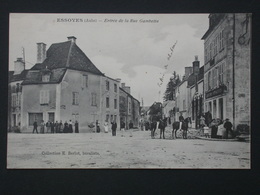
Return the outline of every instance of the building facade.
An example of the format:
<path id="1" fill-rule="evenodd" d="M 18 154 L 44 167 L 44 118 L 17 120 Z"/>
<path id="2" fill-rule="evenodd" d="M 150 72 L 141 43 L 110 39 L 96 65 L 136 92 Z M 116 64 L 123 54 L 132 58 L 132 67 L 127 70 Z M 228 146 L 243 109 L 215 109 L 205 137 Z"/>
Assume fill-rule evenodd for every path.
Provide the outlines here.
<path id="1" fill-rule="evenodd" d="M 10 94 L 10 108 L 9 117 L 10 119 L 9 124 L 12 126 L 19 122 L 20 126 L 21 132 L 32 132 L 33 126 L 35 120 L 39 125 L 42 120 L 45 122 L 49 121 L 53 122 L 62 120 L 63 123 L 70 120 L 73 122 L 78 121 L 80 132 L 86 132 L 90 131 L 89 125 L 99 120 L 102 129 L 105 119 L 109 122 L 116 121 L 119 125 L 119 89 L 120 81 L 109 78 L 102 73 L 97 68 L 77 45 L 75 37 L 68 37 L 68 41 L 65 42 L 52 44 L 47 51 L 45 43 L 38 43 L 37 63 L 29 70 L 20 71 L 15 65 L 15 71 L 9 72 L 10 78 L 9 82 Z M 13 103 L 15 94 L 20 97 L 15 104 Z M 24 64 L 19 61 L 21 67 Z M 14 105 L 18 106 L 14 110 Z"/>
<path id="2" fill-rule="evenodd" d="M 122 83 L 120 89 L 119 87 L 120 93 L 120 123 L 124 122 L 125 124 L 125 128 L 128 129 L 131 125 L 129 124 L 132 124 L 134 128 L 135 128 L 139 127 L 139 123 L 141 118 L 140 109 L 140 102 L 131 95 L 130 87 L 125 85 L 125 83 Z"/>
<path id="3" fill-rule="evenodd" d="M 189 76 L 191 75 L 193 71 L 193 67 L 185 67 L 185 74 L 181 82 L 176 88 L 176 99 L 175 104 L 176 102 L 175 111 L 175 121 L 179 121 L 179 116 L 181 115 L 185 118 L 189 117 L 189 111 L 188 111 L 191 107 L 191 105 L 189 99 L 188 81 Z"/>
<path id="4" fill-rule="evenodd" d="M 205 58 L 204 73 L 204 89 L 205 93 L 204 100 L 204 109 L 211 112 L 213 118 L 220 118 L 222 119 L 229 118 L 235 127 L 239 124 L 250 124 L 250 77 L 251 55 L 251 14 L 209 14 L 209 28 L 202 38 L 204 41 L 204 54 Z"/>
<path id="5" fill-rule="evenodd" d="M 8 128 L 10 132 L 13 128 L 20 126 L 21 122 L 21 104 L 22 90 L 22 86 L 21 84 L 25 78 L 27 74 L 28 70 L 25 70 L 25 64 L 22 58 L 17 58 L 17 59 L 14 63 L 14 71 L 10 71 L 9 74 L 8 96 Z"/>
<path id="6" fill-rule="evenodd" d="M 199 119 L 204 113 L 204 105 L 203 101 L 204 97 L 204 66 L 200 67 L 200 63 L 196 55 L 194 63 L 193 64 L 193 73 L 189 76 L 188 81 L 188 106 L 189 104 L 188 110 L 188 114 L 191 118 L 192 122 L 192 128 L 198 128 L 199 126 Z"/>

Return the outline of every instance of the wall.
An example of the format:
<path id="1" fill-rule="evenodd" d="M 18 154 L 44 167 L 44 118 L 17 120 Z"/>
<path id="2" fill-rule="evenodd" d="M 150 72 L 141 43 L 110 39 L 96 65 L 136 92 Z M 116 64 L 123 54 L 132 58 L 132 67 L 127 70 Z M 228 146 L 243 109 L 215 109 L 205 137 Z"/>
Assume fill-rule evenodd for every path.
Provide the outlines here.
<path id="1" fill-rule="evenodd" d="M 40 84 L 36 85 L 23 85 L 21 103 L 21 111 L 22 109 L 21 116 L 21 132 L 32 132 L 33 128 L 33 126 L 29 126 L 29 114 L 27 113 L 43 113 L 43 120 L 46 122 L 48 119 L 48 113 L 50 112 L 55 113 L 56 105 L 56 84 Z M 40 91 L 42 90 L 49 90 L 49 104 L 47 105 L 40 105 Z"/>
<path id="2" fill-rule="evenodd" d="M 64 76 L 63 80 L 61 84 L 61 90 L 60 97 L 61 95 L 60 106 L 60 118 L 63 122 L 71 120 L 74 122 L 76 119 L 79 123 L 79 132 L 89 132 L 92 130 L 87 126 L 96 120 L 100 120 L 101 111 L 100 110 L 100 76 L 95 75 L 90 73 L 72 70 L 68 70 Z M 72 105 L 73 97 L 73 92 L 79 93 L 79 101 L 78 105 Z M 82 83 L 82 79 L 83 75 L 88 75 L 88 87 L 85 87 Z M 96 105 L 92 105 L 92 93 L 96 93 Z"/>
<path id="3" fill-rule="evenodd" d="M 99 119 L 100 123 L 101 131 L 104 130 L 104 124 L 106 119 L 106 115 L 109 115 L 109 121 L 108 119 L 109 126 L 109 130 L 111 130 L 111 122 L 111 115 L 113 115 L 113 119 L 114 121 L 114 116 L 116 116 L 117 129 L 118 131 L 120 127 L 120 123 L 119 104 L 119 88 L 120 82 L 117 81 L 113 79 L 106 77 L 101 77 L 101 110 L 101 116 Z M 106 81 L 109 81 L 110 85 L 110 87 L 109 92 L 106 88 Z M 106 107 L 106 97 L 109 97 L 109 108 Z M 117 105 L 115 110 L 114 106 L 114 99 L 118 100 L 117 101 Z M 114 89 L 114 88 L 114 84 L 116 84 L 116 93 Z"/>
<path id="4" fill-rule="evenodd" d="M 249 21 L 248 22 L 248 26 L 246 26 L 246 14 L 235 14 L 235 52 L 235 119 L 236 117 L 235 125 L 242 124 L 250 124 L 250 101 L 251 97 L 250 90 L 250 84 L 251 80 L 250 76 L 251 54 L 251 17 L 248 17 Z M 244 42 L 241 38 L 239 43 L 239 39 L 244 33 Z"/>

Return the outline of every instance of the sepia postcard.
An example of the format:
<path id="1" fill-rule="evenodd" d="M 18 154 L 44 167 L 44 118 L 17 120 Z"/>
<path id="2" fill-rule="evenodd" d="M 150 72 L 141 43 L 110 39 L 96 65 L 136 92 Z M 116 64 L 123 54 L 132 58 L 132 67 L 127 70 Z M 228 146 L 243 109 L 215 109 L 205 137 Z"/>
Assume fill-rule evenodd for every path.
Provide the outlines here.
<path id="1" fill-rule="evenodd" d="M 252 35 L 251 28 L 252 13 L 168 14 L 75 14 L 9 13 L 9 56 L 7 154 L 7 169 L 251 169 L 251 112 L 250 108 L 251 94 L 251 49 Z"/>

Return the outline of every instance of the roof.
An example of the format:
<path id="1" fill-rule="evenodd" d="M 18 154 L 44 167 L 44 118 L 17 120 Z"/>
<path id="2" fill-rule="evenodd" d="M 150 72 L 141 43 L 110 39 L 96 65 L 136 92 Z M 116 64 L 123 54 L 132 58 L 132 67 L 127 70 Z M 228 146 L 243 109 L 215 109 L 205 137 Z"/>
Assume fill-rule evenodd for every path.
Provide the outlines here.
<path id="1" fill-rule="evenodd" d="M 140 103 L 139 101 L 130 94 L 123 89 L 124 88 L 119 87 L 119 89 L 126 93 L 128 95 L 135 100 Z"/>
<path id="2" fill-rule="evenodd" d="M 60 83 L 67 69 L 90 72 L 91 73 L 104 76 L 104 75 L 90 60 L 84 53 L 76 44 L 75 42 L 69 41 L 64 42 L 52 44 L 47 51 L 46 59 L 42 63 L 38 63 L 33 66 L 30 70 L 25 80 L 22 84 L 31 84 L 56 83 Z M 41 77 L 42 71 L 47 68 L 50 70 L 51 74 L 50 81 L 48 82 L 43 82 Z"/>
<path id="3" fill-rule="evenodd" d="M 8 82 L 11 83 L 9 82 L 21 81 L 25 79 L 28 72 L 28 70 L 24 70 L 19 74 L 14 75 L 14 71 L 9 71 L 9 75 Z"/>
<path id="4" fill-rule="evenodd" d="M 209 23 L 212 23 L 209 28 L 206 32 L 201 39 L 204 40 L 208 37 L 208 36 L 219 23 L 221 20 L 225 15 L 226 14 L 220 13 L 213 13 L 215 14 L 210 14 L 209 19 L 210 20 L 212 21 Z M 212 17 L 213 19 L 210 18 Z"/>
<path id="5" fill-rule="evenodd" d="M 42 72 L 40 71 L 29 71 L 25 79 L 22 83 L 23 85 L 34 84 L 42 84 L 46 83 L 50 84 L 59 83 L 61 82 L 64 75 L 66 71 L 66 69 L 65 68 L 61 69 L 60 68 L 58 69 L 51 70 L 51 73 L 49 82 L 43 82 L 42 79 Z"/>
<path id="6" fill-rule="evenodd" d="M 189 77 L 188 80 L 188 87 L 194 85 L 195 83 L 195 76 L 193 72 Z M 199 68 L 198 81 L 202 80 L 204 77 L 204 66 L 203 66 Z"/>
<path id="7" fill-rule="evenodd" d="M 74 42 L 70 41 L 66 41 L 66 42 L 59 43 L 55 43 L 51 45 L 47 52 L 46 58 L 42 64 L 35 64 L 35 66 L 31 68 L 33 69 L 31 70 L 39 70 L 45 68 L 46 66 L 50 69 L 63 68 L 67 68 L 81 71 L 85 71 L 90 72 L 94 74 L 100 75 L 104 75 L 103 74 L 91 61 L 79 47 Z"/>

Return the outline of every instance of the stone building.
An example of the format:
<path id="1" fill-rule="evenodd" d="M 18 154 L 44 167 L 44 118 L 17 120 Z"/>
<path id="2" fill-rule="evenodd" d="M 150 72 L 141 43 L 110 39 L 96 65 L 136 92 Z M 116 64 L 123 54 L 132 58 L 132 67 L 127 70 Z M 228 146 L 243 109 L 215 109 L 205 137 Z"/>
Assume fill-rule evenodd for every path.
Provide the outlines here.
<path id="1" fill-rule="evenodd" d="M 31 132 L 33 123 L 36 120 L 40 125 L 41 120 L 48 121 L 58 121 L 62 120 L 63 123 L 70 120 L 79 122 L 80 132 L 86 132 L 90 130 L 88 126 L 98 120 L 102 125 L 107 118 L 109 122 L 115 119 L 119 125 L 119 88 L 120 82 L 105 76 L 90 60 L 76 44 L 76 37 L 68 37 L 68 41 L 60 43 L 53 43 L 46 52 L 46 45 L 43 43 L 37 43 L 37 63 L 29 70 L 21 71 L 15 68 L 15 71 L 9 73 L 11 78 L 9 84 L 11 88 L 19 82 L 22 87 L 20 94 L 20 117 L 16 120 L 21 122 L 21 132 Z M 19 78 L 15 75 L 16 71 L 21 72 Z M 11 121 L 10 124 L 13 125 L 15 121 Z M 14 115 L 10 111 L 10 116 Z M 12 97 L 10 101 L 14 101 Z M 18 64 L 22 66 L 23 63 Z M 12 95 L 14 94 L 11 89 Z"/>
<path id="2" fill-rule="evenodd" d="M 120 122 L 124 122 L 126 126 L 126 129 L 130 129 L 129 128 L 130 123 L 132 123 L 134 128 L 136 128 L 139 126 L 139 122 L 141 117 L 140 112 L 140 102 L 131 95 L 131 89 L 130 87 L 125 85 L 125 83 L 122 83 L 120 89 L 119 87 L 120 93 Z"/>
<path id="3" fill-rule="evenodd" d="M 175 121 L 179 121 L 179 117 L 181 114 L 184 118 L 189 117 L 189 115 L 188 110 L 190 106 L 189 99 L 188 81 L 189 76 L 191 75 L 193 71 L 193 67 L 185 67 L 185 74 L 183 77 L 182 81 L 181 81 L 176 88 L 176 99 L 175 104 L 176 102 L 175 111 Z"/>
<path id="4" fill-rule="evenodd" d="M 239 124 L 250 124 L 250 77 L 251 55 L 251 14 L 209 14 L 209 28 L 201 39 L 204 40 L 204 54 L 205 58 L 204 73 L 204 89 L 205 93 L 204 106 L 205 111 L 211 111 L 213 118 L 220 118 L 222 119 L 229 118 L 235 127 Z"/>
<path id="5" fill-rule="evenodd" d="M 8 127 L 9 131 L 13 128 L 20 126 L 21 122 L 21 104 L 22 86 L 21 84 L 25 78 L 27 74 L 28 70 L 25 70 L 25 64 L 22 58 L 17 58 L 17 59 L 14 63 L 14 71 L 9 71 L 9 76 L 8 95 Z"/>

